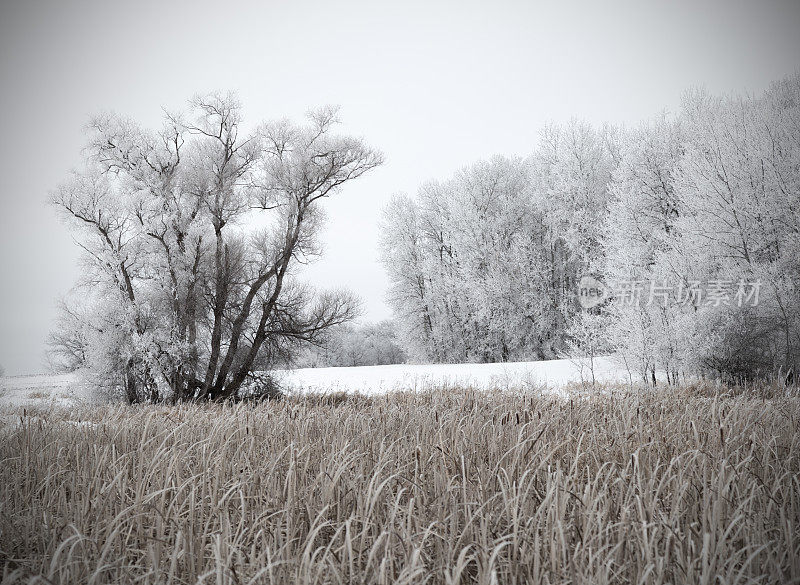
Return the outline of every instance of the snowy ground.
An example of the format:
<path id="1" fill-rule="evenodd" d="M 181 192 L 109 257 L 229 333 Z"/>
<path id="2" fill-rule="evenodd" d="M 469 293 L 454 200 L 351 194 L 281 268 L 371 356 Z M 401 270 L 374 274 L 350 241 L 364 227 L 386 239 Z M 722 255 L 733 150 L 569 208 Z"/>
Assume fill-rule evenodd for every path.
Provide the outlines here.
<path id="1" fill-rule="evenodd" d="M 0 378 L 0 405 L 13 406 L 25 406 L 53 402 L 67 405 L 92 401 L 101 397 L 95 396 L 90 386 L 84 382 L 78 373 L 71 374 L 51 375 L 42 374 L 17 376 Z"/>
<path id="2" fill-rule="evenodd" d="M 559 391 L 571 385 L 581 385 L 581 367 L 569 360 L 550 361 L 483 364 L 405 365 L 303 369 L 279 371 L 277 377 L 289 392 L 358 392 L 366 394 L 384 393 L 399 390 L 418 390 L 458 386 L 482 389 L 537 390 Z M 79 373 L 60 375 L 35 375 L 0 378 L 0 406 L 28 406 L 56 403 L 67 405 L 104 400 Z M 595 362 L 595 374 L 598 381 L 627 383 L 629 379 L 627 370 L 609 358 L 597 358 Z M 584 366 L 584 377 L 589 378 L 588 366 Z"/>
<path id="3" fill-rule="evenodd" d="M 278 373 L 279 380 L 291 391 L 307 391 L 326 392 L 345 391 L 369 394 L 403 390 L 422 390 L 434 387 L 450 387 L 457 386 L 484 389 L 548 389 L 556 391 L 569 385 L 581 383 L 580 367 L 569 360 L 552 360 L 548 361 L 483 364 L 401 365 L 305 369 L 282 371 Z M 595 377 L 600 382 L 625 382 L 629 380 L 627 371 L 609 358 L 597 358 L 595 362 Z M 587 381 L 591 379 L 587 364 L 583 373 Z"/>

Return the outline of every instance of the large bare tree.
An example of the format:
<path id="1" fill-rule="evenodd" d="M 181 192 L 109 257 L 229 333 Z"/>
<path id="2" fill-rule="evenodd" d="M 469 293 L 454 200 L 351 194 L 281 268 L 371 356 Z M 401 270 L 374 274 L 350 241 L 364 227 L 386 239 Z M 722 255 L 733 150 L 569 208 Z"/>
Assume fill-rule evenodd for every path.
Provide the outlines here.
<path id="1" fill-rule="evenodd" d="M 224 399 L 238 394 L 250 373 L 292 342 L 313 340 L 325 329 L 354 317 L 358 299 L 343 290 L 318 294 L 292 277 L 293 268 L 319 255 L 320 201 L 382 162 L 382 156 L 359 139 L 335 133 L 336 109 L 326 108 L 311 113 L 303 126 L 284 121 L 263 124 L 245 133 L 239 104 L 233 96 L 215 94 L 192 99 L 187 114 L 166 114 L 162 129 L 152 132 L 119 115 L 101 115 L 91 121 L 86 165 L 55 191 L 51 200 L 80 230 L 79 242 L 91 260 L 94 290 L 115 307 L 115 368 L 111 368 L 130 400 Z M 107 317 L 102 334 L 92 337 L 98 343 L 109 343 Z"/>

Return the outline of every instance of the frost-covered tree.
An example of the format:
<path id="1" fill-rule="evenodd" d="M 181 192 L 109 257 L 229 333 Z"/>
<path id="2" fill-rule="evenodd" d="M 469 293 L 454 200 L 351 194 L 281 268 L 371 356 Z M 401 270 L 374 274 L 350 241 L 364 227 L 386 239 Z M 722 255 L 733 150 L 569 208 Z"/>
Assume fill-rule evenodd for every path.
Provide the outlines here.
<path id="1" fill-rule="evenodd" d="M 696 275 L 709 275 L 716 280 L 734 284 L 739 281 L 762 283 L 758 305 L 736 302 L 734 291 L 726 303 L 703 303 L 697 323 L 706 330 L 713 330 L 715 343 L 708 352 L 695 356 L 701 365 L 732 375 L 750 375 L 757 372 L 796 369 L 800 359 L 800 171 L 800 74 L 771 86 L 764 96 L 717 98 L 698 92 L 686 96 L 684 115 L 692 137 L 681 160 L 676 178 L 676 189 L 686 209 L 678 227 L 682 236 L 675 246 L 675 253 L 687 258 Z"/>
<path id="2" fill-rule="evenodd" d="M 295 362 L 298 367 L 344 367 L 398 364 L 405 362 L 405 353 L 398 343 L 395 324 L 390 319 L 379 322 L 356 325 L 348 323 L 330 329 L 323 339 L 318 343 L 305 348 Z"/>
<path id="3" fill-rule="evenodd" d="M 602 221 L 607 214 L 610 197 L 608 186 L 618 153 L 618 133 L 614 128 L 606 127 L 599 131 L 585 122 L 573 121 L 563 126 L 550 125 L 543 130 L 539 144 L 532 157 L 534 165 L 535 193 L 545 200 L 541 203 L 546 210 L 546 218 L 559 250 L 564 250 L 584 269 L 593 269 L 602 254 L 600 243 L 602 232 Z M 572 289 L 572 282 L 567 282 L 567 288 Z"/>
<path id="4" fill-rule="evenodd" d="M 631 365 L 648 381 L 654 381 L 656 368 L 670 372 L 670 380 L 685 362 L 685 324 L 681 316 L 688 309 L 675 303 L 661 303 L 659 294 L 667 284 L 685 277 L 685 266 L 676 266 L 661 262 L 678 236 L 675 226 L 681 215 L 681 206 L 674 188 L 676 169 L 683 152 L 684 130 L 679 119 L 663 115 L 654 121 L 622 135 L 619 162 L 614 171 L 609 190 L 612 197 L 602 236 L 604 251 L 602 273 L 613 289 L 626 294 L 621 301 L 611 305 L 607 311 L 615 317 L 607 333 L 627 364 Z M 660 288 L 650 290 L 654 284 Z"/>
<path id="5" fill-rule="evenodd" d="M 56 372 L 72 372 L 85 366 L 87 362 L 87 356 L 91 342 L 91 335 L 98 326 L 94 322 L 94 315 L 89 309 L 89 303 L 85 300 L 80 303 L 70 302 L 63 300 L 59 303 L 56 323 L 54 328 L 47 337 L 46 344 L 48 348 L 47 356 L 50 368 Z"/>
<path id="6" fill-rule="evenodd" d="M 357 300 L 347 292 L 316 293 L 293 278 L 293 267 L 321 254 L 316 237 L 322 217 L 320 203 L 347 183 L 380 164 L 383 157 L 358 139 L 335 133 L 336 111 L 329 108 L 310 113 L 308 123 L 299 126 L 284 120 L 245 130 L 238 101 L 230 95 L 213 94 L 192 99 L 187 114 L 167 115 L 161 128 L 152 132 L 117 114 L 97 116 L 90 124 L 87 164 L 54 192 L 51 201 L 80 232 L 79 242 L 90 260 L 104 313 L 114 324 L 92 339 L 92 353 L 100 354 L 131 400 L 221 399 L 236 396 L 249 374 L 293 343 L 313 339 L 326 329 L 353 317 Z"/>
<path id="7" fill-rule="evenodd" d="M 553 358 L 563 349 L 569 322 L 577 310 L 575 291 L 576 275 L 587 268 L 600 251 L 598 218 L 604 217 L 607 200 L 606 186 L 612 159 L 608 137 L 576 122 L 564 128 L 549 127 L 543 134 L 540 150 L 528 159 L 493 158 L 464 168 L 448 181 L 423 184 L 415 198 L 399 195 L 386 207 L 383 227 L 382 258 L 391 282 L 389 298 L 400 328 L 400 337 L 413 360 L 441 362 L 474 361 L 478 362 Z"/>
<path id="8" fill-rule="evenodd" d="M 608 321 L 608 316 L 599 311 L 582 311 L 574 316 L 567 331 L 566 347 L 564 355 L 576 365 L 584 388 L 590 385 L 593 389 L 596 384 L 596 358 L 608 351 L 609 345 L 607 337 Z"/>
<path id="9" fill-rule="evenodd" d="M 800 234 L 800 166 L 800 77 L 794 76 L 775 85 L 762 96 L 717 98 L 700 91 L 687 93 L 680 114 L 674 118 L 665 118 L 627 136 L 611 187 L 612 200 L 605 238 L 605 276 L 610 280 L 643 281 L 649 285 L 671 289 L 655 302 L 624 306 L 617 301 L 608 309 L 617 316 L 609 332 L 619 350 L 638 362 L 640 371 L 654 381 L 656 369 L 668 372 L 670 380 L 676 380 L 679 372 L 709 371 L 733 377 L 796 369 L 800 355 L 800 327 L 798 301 Z"/>
<path id="10" fill-rule="evenodd" d="M 533 195 L 543 218 L 546 237 L 542 240 L 547 278 L 542 293 L 550 303 L 548 335 L 554 351 L 547 353 L 548 358 L 563 353 L 568 330 L 579 311 L 576 301 L 576 287 L 582 275 L 602 271 L 604 255 L 603 241 L 605 220 L 611 198 L 608 187 L 612 173 L 619 156 L 620 131 L 610 126 L 597 130 L 585 123 L 574 120 L 563 126 L 549 125 L 542 132 L 538 146 L 531 157 L 533 170 Z"/>
<path id="11" fill-rule="evenodd" d="M 384 211 L 382 257 L 391 281 L 389 296 L 400 330 L 400 338 L 412 359 L 437 362 L 506 360 L 536 354 L 537 306 L 541 299 L 530 286 L 528 275 L 538 270 L 539 261 L 535 237 L 536 225 L 542 225 L 529 193 L 530 181 L 527 161 L 497 157 L 464 169 L 448 181 L 423 185 L 415 199 L 402 195 L 394 198 Z"/>

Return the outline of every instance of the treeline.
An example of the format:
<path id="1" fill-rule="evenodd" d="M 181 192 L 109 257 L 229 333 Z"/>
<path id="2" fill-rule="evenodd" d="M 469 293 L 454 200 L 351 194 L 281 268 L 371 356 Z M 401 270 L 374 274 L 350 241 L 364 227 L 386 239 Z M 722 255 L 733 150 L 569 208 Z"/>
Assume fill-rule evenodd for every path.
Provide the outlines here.
<path id="1" fill-rule="evenodd" d="M 424 184 L 415 197 L 396 195 L 384 211 L 382 258 L 391 280 L 390 298 L 399 326 L 399 340 L 412 359 L 441 362 L 547 359 L 571 353 L 615 352 L 646 379 L 653 380 L 656 370 L 667 372 L 673 381 L 682 373 L 712 372 L 733 378 L 793 371 L 800 357 L 800 75 L 773 84 L 763 95 L 717 97 L 698 90 L 686 94 L 679 113 L 662 115 L 634 129 L 598 128 L 579 122 L 545 128 L 532 154 L 526 158 L 495 157 L 464 168 L 449 180 Z M 606 299 L 599 303 L 580 303 L 578 282 L 589 274 L 603 284 Z"/>
<path id="2" fill-rule="evenodd" d="M 367 323 L 359 325 L 348 323 L 331 328 L 320 342 L 315 344 L 308 344 L 293 356 L 288 365 L 305 368 L 316 367 L 349 367 L 400 364 L 406 360 L 405 353 L 398 343 L 394 322 L 390 320 L 384 320 L 377 323 Z"/>
<path id="3" fill-rule="evenodd" d="M 606 187 L 613 169 L 615 138 L 610 130 L 597 131 L 584 124 L 574 123 L 565 128 L 549 127 L 544 132 L 539 150 L 528 159 L 498 157 L 466 167 L 448 181 L 427 183 L 414 198 L 397 195 L 385 210 L 382 252 L 391 283 L 390 300 L 400 324 L 407 351 L 416 359 L 450 362 L 554 358 L 563 346 L 565 331 L 576 310 L 572 289 L 578 274 L 596 258 L 602 226 L 597 221 L 610 199 Z"/>

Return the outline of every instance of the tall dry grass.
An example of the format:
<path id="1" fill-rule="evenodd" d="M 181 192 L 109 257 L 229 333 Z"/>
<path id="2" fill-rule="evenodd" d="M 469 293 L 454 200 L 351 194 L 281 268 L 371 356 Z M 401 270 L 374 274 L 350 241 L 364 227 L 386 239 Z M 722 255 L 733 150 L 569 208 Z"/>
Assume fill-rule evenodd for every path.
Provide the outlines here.
<path id="1" fill-rule="evenodd" d="M 700 397 L 682 390 L 642 394 L 623 392 L 574 400 L 467 392 L 392 395 L 367 399 L 293 399 L 253 406 L 105 407 L 73 411 L 28 412 L 0 430 L 0 553 L 4 581 L 58 583 L 685 583 L 800 583 L 800 401 L 796 398 Z"/>

